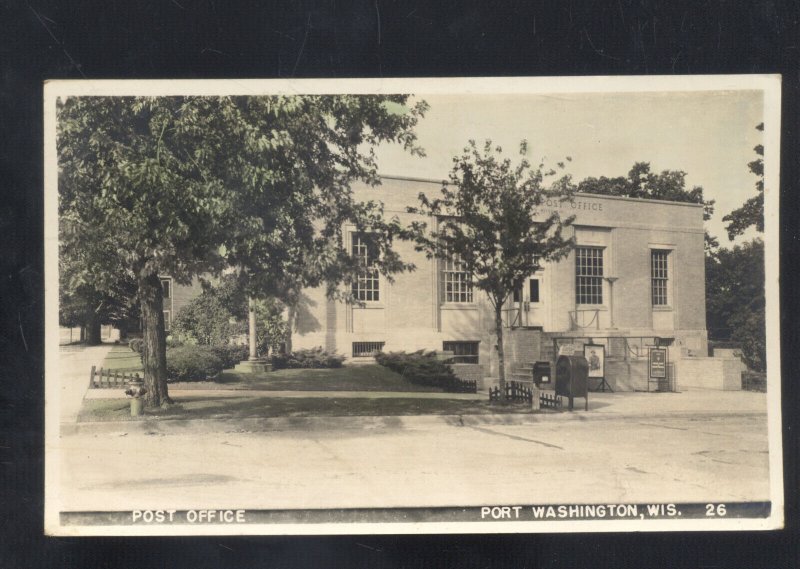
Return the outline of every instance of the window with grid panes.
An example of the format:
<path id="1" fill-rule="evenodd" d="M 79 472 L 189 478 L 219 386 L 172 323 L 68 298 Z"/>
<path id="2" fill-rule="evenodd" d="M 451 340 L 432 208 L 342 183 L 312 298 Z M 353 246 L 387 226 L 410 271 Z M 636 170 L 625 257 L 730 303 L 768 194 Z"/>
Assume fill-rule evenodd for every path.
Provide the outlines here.
<path id="1" fill-rule="evenodd" d="M 668 306 L 669 302 L 668 295 L 668 281 L 669 273 L 668 264 L 669 250 L 651 250 L 651 284 L 652 306 Z"/>
<path id="2" fill-rule="evenodd" d="M 604 272 L 603 257 L 603 249 L 592 247 L 576 247 L 576 303 L 587 305 L 601 305 L 603 302 L 603 276 Z"/>
<path id="3" fill-rule="evenodd" d="M 471 277 L 459 255 L 453 254 L 446 259 L 442 260 L 442 264 L 443 302 L 450 303 L 469 303 L 473 302 L 473 291 Z"/>
<path id="4" fill-rule="evenodd" d="M 354 298 L 360 301 L 373 302 L 380 300 L 380 294 L 379 273 L 377 269 L 373 267 L 374 257 L 374 253 L 370 251 L 370 247 L 361 234 L 355 233 L 352 236 L 352 255 L 358 259 L 359 265 L 363 268 L 352 285 L 352 291 Z"/>

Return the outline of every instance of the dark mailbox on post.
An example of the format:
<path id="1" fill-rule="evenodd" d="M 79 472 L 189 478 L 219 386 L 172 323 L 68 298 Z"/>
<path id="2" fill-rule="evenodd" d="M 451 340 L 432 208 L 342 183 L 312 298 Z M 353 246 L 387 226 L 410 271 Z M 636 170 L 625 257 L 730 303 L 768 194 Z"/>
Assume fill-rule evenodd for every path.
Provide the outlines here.
<path id="1" fill-rule="evenodd" d="M 542 384 L 549 384 L 552 382 L 551 365 L 549 361 L 538 361 L 534 363 L 532 372 L 533 378 L 533 382 L 538 386 Z"/>
<path id="2" fill-rule="evenodd" d="M 583 397 L 585 400 L 585 410 L 588 410 L 588 361 L 582 356 L 571 355 L 573 356 L 562 355 L 558 359 L 556 365 L 556 380 L 555 387 L 556 395 L 569 397 L 569 410 L 573 410 L 573 401 L 575 397 Z"/>

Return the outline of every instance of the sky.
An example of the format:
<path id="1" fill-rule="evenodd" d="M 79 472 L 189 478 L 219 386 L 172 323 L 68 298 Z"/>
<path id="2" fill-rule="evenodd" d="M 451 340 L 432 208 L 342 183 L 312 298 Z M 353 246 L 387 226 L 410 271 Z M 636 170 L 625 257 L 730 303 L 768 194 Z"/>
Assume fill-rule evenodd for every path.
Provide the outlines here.
<path id="1" fill-rule="evenodd" d="M 747 164 L 756 158 L 753 148 L 764 141 L 755 126 L 763 121 L 763 93 L 759 91 L 732 91 L 637 93 L 571 93 L 565 94 L 453 95 L 433 94 L 416 96 L 428 102 L 430 110 L 417 126 L 418 141 L 428 155 L 423 158 L 411 156 L 397 145 L 383 145 L 377 149 L 381 174 L 446 180 L 454 156 L 460 154 L 470 138 L 482 143 L 487 138 L 502 146 L 505 153 L 514 159 L 518 157 L 519 141 L 528 140 L 530 161 L 536 166 L 543 157 L 548 168 L 570 156 L 566 171 L 576 182 L 590 176 L 625 176 L 636 161 L 650 162 L 652 171 L 681 170 L 687 173 L 687 188 L 703 186 L 705 199 L 716 199 L 715 213 L 706 226 L 710 233 L 718 238 L 722 246 L 730 246 L 721 218 L 756 193 L 756 176 L 749 171 Z M 742 237 L 748 239 L 757 235 L 752 230 Z"/>

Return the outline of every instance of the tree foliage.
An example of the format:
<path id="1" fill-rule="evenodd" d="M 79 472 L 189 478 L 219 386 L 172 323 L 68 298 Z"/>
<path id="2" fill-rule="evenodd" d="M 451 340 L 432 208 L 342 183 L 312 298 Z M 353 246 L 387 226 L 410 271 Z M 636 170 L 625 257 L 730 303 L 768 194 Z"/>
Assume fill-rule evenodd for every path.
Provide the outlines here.
<path id="1" fill-rule="evenodd" d="M 706 257 L 707 324 L 710 340 L 729 340 L 742 344 L 744 362 L 752 369 L 765 372 L 766 362 L 764 264 L 764 244 L 759 238 L 749 242 L 735 246 L 731 249 L 721 249 L 713 255 Z"/>
<path id="2" fill-rule="evenodd" d="M 601 178 L 589 177 L 579 183 L 576 188 L 578 192 L 646 199 L 671 201 L 702 204 L 704 208 L 704 220 L 709 220 L 714 210 L 714 200 L 703 200 L 703 187 L 695 186 L 690 189 L 686 189 L 686 179 L 687 173 L 679 170 L 664 170 L 658 174 L 651 171 L 651 165 L 647 162 L 636 162 L 629 171 L 627 177 Z"/>
<path id="3" fill-rule="evenodd" d="M 756 184 L 756 195 L 746 200 L 743 205 L 722 218 L 722 222 L 728 222 L 726 229 L 730 241 L 742 234 L 750 227 L 755 227 L 758 232 L 764 232 L 764 167 L 763 162 L 764 146 L 760 144 L 753 148 L 758 157 L 754 160 L 748 163 L 749 170 L 758 177 Z M 755 127 L 758 131 L 763 131 L 765 125 L 761 123 Z"/>
<path id="4" fill-rule="evenodd" d="M 353 179 L 378 184 L 374 145 L 383 142 L 399 143 L 412 153 L 420 154 L 413 128 L 427 108 L 423 102 L 407 107 L 408 96 L 342 96 L 184 97 L 79 97 L 61 102 L 58 113 L 59 195 L 61 254 L 66 257 L 78 256 L 75 263 L 99 291 L 111 290 L 122 276 L 136 282 L 144 320 L 146 401 L 151 406 L 167 400 L 163 300 L 158 275 L 170 275 L 181 285 L 202 274 L 217 274 L 229 265 L 237 268 L 250 293 L 282 294 L 292 287 L 313 286 L 347 280 L 358 264 L 341 247 L 344 222 L 366 229 L 380 255 L 375 264 L 386 274 L 411 268 L 391 250 L 391 241 L 405 231 L 396 220 L 385 221 L 380 203 L 356 201 L 349 186 Z"/>
<path id="5" fill-rule="evenodd" d="M 59 261 L 59 325 L 70 327 L 81 327 L 82 337 L 88 344 L 96 344 L 100 342 L 100 325 L 105 324 L 112 324 L 123 332 L 137 324 L 140 315 L 136 301 L 136 284 L 129 279 L 120 278 L 113 286 L 100 291 L 85 274 L 71 265 L 65 257 Z"/>
<path id="6" fill-rule="evenodd" d="M 498 340 L 501 390 L 505 381 L 501 312 L 506 299 L 525 279 L 541 268 L 543 262 L 561 259 L 572 249 L 573 239 L 564 236 L 563 229 L 571 224 L 573 218 L 562 220 L 557 213 L 542 215 L 540 209 L 547 199 L 571 200 L 570 181 L 566 176 L 556 181 L 548 188 L 544 188 L 544 179 L 555 171 L 543 172 L 543 165 L 533 170 L 526 157 L 527 145 L 524 141 L 520 146 L 521 161 L 515 165 L 487 140 L 481 150 L 472 140 L 461 156 L 454 157 L 448 183 L 442 185 L 440 197 L 432 199 L 423 194 L 419 194 L 420 206 L 407 208 L 409 212 L 435 217 L 439 222 L 429 231 L 424 222 L 416 222 L 416 248 L 428 256 L 444 260 L 457 257 L 471 276 L 472 285 L 487 294 L 495 312 L 495 330 Z"/>

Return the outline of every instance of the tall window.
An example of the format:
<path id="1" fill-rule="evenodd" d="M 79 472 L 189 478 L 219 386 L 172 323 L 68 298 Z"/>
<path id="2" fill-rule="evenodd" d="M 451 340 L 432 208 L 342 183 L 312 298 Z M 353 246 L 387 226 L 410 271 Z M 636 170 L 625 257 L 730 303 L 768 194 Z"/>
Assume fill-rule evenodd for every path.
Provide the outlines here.
<path id="1" fill-rule="evenodd" d="M 172 304 L 172 278 L 165 278 L 161 280 L 163 292 L 163 310 L 165 326 L 165 331 L 169 332 L 171 326 Z"/>
<path id="2" fill-rule="evenodd" d="M 668 262 L 669 250 L 651 250 L 651 282 L 652 306 L 666 306 L 669 304 L 668 293 Z"/>
<path id="3" fill-rule="evenodd" d="M 449 303 L 452 302 L 469 303 L 473 302 L 473 289 L 470 274 L 461 258 L 458 254 L 452 254 L 442 261 L 443 302 Z"/>
<path id="4" fill-rule="evenodd" d="M 171 279 L 161 279 L 161 281 L 163 292 L 163 297 L 165 300 L 171 298 Z"/>
<path id="5" fill-rule="evenodd" d="M 599 305 L 603 303 L 603 248 L 579 247 L 576 250 L 576 304 Z"/>
<path id="6" fill-rule="evenodd" d="M 352 238 L 352 255 L 357 259 L 362 269 L 352 286 L 352 292 L 355 299 L 361 301 L 374 302 L 380 300 L 379 279 L 379 271 L 373 266 L 375 255 L 362 235 L 358 233 L 353 233 Z"/>

